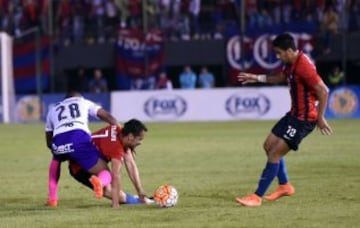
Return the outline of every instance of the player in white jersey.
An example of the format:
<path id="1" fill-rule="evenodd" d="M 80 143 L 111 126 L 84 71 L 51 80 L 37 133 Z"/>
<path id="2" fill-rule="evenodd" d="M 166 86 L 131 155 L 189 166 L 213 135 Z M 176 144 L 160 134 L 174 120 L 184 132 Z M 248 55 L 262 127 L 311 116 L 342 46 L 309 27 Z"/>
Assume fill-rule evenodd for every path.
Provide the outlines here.
<path id="1" fill-rule="evenodd" d="M 47 202 L 47 206 L 57 206 L 57 184 L 60 174 L 60 162 L 66 160 L 72 160 L 79 164 L 81 168 L 85 169 L 92 174 L 90 181 L 93 186 L 94 191 L 97 198 L 103 197 L 103 187 L 108 185 L 113 181 L 114 192 L 119 192 L 120 187 L 119 178 L 113 178 L 106 163 L 103 159 L 95 145 L 92 143 L 91 134 L 88 125 L 89 116 L 99 118 L 111 125 L 118 125 L 117 120 L 100 106 L 91 101 L 84 98 L 77 92 L 69 92 L 66 96 L 64 100 L 58 103 L 48 111 L 45 128 L 46 135 L 47 147 L 52 151 L 53 157 L 49 167 L 49 198 Z M 113 194 L 112 207 L 118 207 L 119 203 L 118 194 Z M 118 170 L 121 163 L 113 164 L 112 170 Z"/>

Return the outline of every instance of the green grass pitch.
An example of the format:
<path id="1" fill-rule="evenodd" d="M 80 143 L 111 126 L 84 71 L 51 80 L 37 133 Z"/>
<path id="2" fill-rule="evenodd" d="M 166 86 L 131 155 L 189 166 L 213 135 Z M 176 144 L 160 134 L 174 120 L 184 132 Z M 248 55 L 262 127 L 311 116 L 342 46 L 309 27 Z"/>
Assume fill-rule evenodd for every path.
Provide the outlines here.
<path id="1" fill-rule="evenodd" d="M 45 146 L 44 124 L 10 125 L 0 125 L 0 227 L 24 227 L 28 228 L 51 227 L 185 227 L 295 227 L 303 228 L 316 227 L 322 228 L 327 227 L 360 227 L 360 120 L 333 120 L 329 122 L 335 131 L 332 136 L 323 136 L 316 130 L 302 142 L 299 152 L 290 152 L 286 157 L 289 176 L 297 191 L 293 197 L 285 197 L 275 202 L 264 202 L 262 206 L 257 208 L 245 208 L 235 203 L 234 198 L 254 191 L 267 159 L 261 145 L 275 121 L 256 121 L 184 123 L 148 123 L 149 132 L 143 144 L 137 150 L 137 160 L 145 190 L 150 194 L 161 184 L 173 184 L 179 192 L 179 203 L 173 208 L 165 209 L 150 205 L 121 205 L 120 209 L 112 209 L 108 199 L 96 199 L 91 191 L 79 184 L 69 176 L 66 163 L 62 165 L 61 179 L 59 186 L 59 208 L 48 208 L 43 205 L 47 197 L 47 171 L 50 155 Z M 123 177 L 123 188 L 128 192 L 135 193 L 127 176 Z M 91 124 L 92 131 L 104 125 Z M 270 189 L 276 186 L 276 179 Z"/>

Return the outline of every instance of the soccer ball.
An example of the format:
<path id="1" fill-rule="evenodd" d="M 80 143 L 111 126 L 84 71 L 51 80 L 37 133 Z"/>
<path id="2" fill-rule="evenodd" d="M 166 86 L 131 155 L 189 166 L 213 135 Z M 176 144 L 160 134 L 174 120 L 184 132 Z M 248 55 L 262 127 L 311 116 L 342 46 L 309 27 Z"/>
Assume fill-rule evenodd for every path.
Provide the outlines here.
<path id="1" fill-rule="evenodd" d="M 178 200 L 178 193 L 174 186 L 168 185 L 163 185 L 159 187 L 158 187 L 155 192 L 154 195 L 154 203 L 160 207 L 164 207 L 166 208 L 175 206 Z"/>

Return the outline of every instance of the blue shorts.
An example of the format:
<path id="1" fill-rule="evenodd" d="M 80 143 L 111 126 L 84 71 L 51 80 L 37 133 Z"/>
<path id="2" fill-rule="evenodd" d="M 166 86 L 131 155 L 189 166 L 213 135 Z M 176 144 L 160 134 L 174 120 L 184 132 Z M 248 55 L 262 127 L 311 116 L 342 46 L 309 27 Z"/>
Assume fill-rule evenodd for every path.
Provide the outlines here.
<path id="1" fill-rule="evenodd" d="M 62 160 L 66 159 L 70 160 L 74 160 L 82 169 L 88 170 L 94 166 L 97 163 L 98 159 L 102 157 L 96 146 L 92 142 L 91 136 L 87 133 L 81 130 L 74 130 L 69 132 L 68 132 L 57 135 L 53 138 L 53 146 L 52 151 L 55 159 L 60 158 Z"/>
<path id="2" fill-rule="evenodd" d="M 316 122 L 308 122 L 299 120 L 288 113 L 278 121 L 272 129 L 272 133 L 278 137 L 284 139 L 287 144 L 288 144 L 289 148 L 296 151 L 303 138 L 305 138 L 316 126 Z"/>

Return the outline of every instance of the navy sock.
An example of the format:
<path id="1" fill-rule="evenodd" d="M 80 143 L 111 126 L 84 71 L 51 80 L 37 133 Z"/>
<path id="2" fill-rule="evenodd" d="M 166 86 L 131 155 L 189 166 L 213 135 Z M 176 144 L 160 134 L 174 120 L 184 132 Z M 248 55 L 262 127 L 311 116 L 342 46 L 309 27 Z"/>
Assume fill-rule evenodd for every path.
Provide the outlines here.
<path id="1" fill-rule="evenodd" d="M 265 193 L 271 184 L 271 183 L 275 177 L 278 173 L 279 169 L 279 163 L 271 163 L 267 162 L 265 169 L 264 169 L 261 177 L 259 182 L 257 190 L 255 192 L 258 196 L 262 197 Z"/>
<path id="2" fill-rule="evenodd" d="M 139 204 L 143 203 L 139 200 L 139 198 L 133 196 L 133 195 L 126 193 L 125 192 L 126 196 L 126 202 L 124 203 L 129 204 Z"/>
<path id="3" fill-rule="evenodd" d="M 281 185 L 288 183 L 289 179 L 287 173 L 285 162 L 284 158 L 281 158 L 279 168 L 279 170 L 277 175 L 280 186 Z"/>

